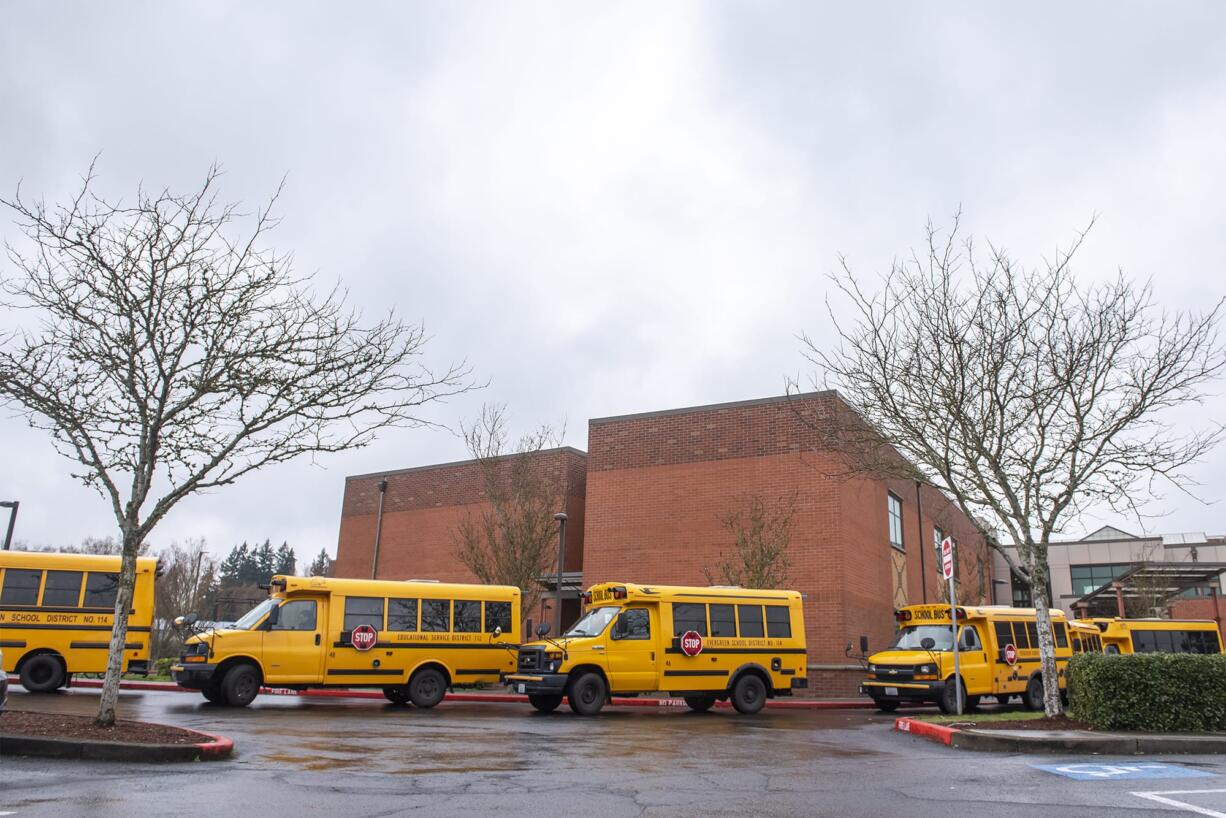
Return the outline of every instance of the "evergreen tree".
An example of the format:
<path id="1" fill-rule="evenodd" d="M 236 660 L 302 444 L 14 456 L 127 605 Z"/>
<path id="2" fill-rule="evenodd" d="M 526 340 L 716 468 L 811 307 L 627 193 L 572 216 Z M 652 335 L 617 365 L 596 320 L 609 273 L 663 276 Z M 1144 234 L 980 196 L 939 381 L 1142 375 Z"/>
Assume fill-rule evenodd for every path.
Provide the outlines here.
<path id="1" fill-rule="evenodd" d="M 331 566 L 331 561 L 326 549 L 321 549 L 320 553 L 311 564 L 308 572 L 310 576 L 328 576 Z"/>
<path id="2" fill-rule="evenodd" d="M 223 585 L 239 585 L 245 583 L 249 560 L 248 545 L 245 541 L 239 546 L 234 547 L 222 563 L 220 569 L 220 577 Z"/>
<path id="3" fill-rule="evenodd" d="M 255 584 L 267 584 L 277 569 L 277 555 L 271 544 L 270 540 L 266 539 L 262 544 L 253 550 L 253 576 L 251 582 Z"/>
<path id="4" fill-rule="evenodd" d="M 295 552 L 289 547 L 287 542 L 283 542 L 276 552 L 276 563 L 275 574 L 284 575 L 294 575 L 296 572 L 297 562 Z"/>

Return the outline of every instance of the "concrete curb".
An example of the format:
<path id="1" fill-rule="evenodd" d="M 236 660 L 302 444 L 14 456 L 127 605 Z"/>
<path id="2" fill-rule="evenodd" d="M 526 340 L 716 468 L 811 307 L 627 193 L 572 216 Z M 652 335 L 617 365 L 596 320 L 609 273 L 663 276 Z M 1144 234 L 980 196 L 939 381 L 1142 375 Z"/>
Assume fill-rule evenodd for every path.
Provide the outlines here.
<path id="1" fill-rule="evenodd" d="M 232 756 L 234 748 L 234 741 L 223 736 L 191 730 L 209 740 L 194 744 L 171 745 L 163 744 L 133 744 L 118 742 L 0 734 L 0 755 L 131 762 L 136 763 L 152 763 L 223 760 Z"/>
<path id="2" fill-rule="evenodd" d="M 1176 754 L 1226 754 L 1226 735 L 1194 735 L 1132 734 L 1063 731 L 1058 734 L 1036 730 L 1032 735 L 1026 735 L 1021 731 L 1000 731 L 949 727 L 904 717 L 895 720 L 895 730 L 913 735 L 958 749 L 994 752 L 1043 753 L 1075 753 L 1117 755 Z"/>
<path id="3" fill-rule="evenodd" d="M 877 706 L 870 700 L 771 699 L 765 703 L 768 709 L 824 710 L 829 709 L 872 709 Z M 385 699 L 381 691 L 372 689 L 355 690 L 318 688 L 299 691 L 276 687 L 261 687 L 261 695 L 279 695 L 318 698 Z M 527 696 L 507 693 L 462 693 L 446 693 L 445 702 L 516 703 L 527 703 Z M 612 705 L 630 707 L 687 707 L 681 698 L 614 697 Z M 122 690 L 198 693 L 171 682 L 145 682 L 124 680 L 119 684 Z M 99 689 L 104 685 L 100 679 L 74 679 L 69 687 L 84 689 Z M 730 708 L 730 702 L 716 702 L 716 708 Z M 18 678 L 10 677 L 11 685 L 20 685 Z"/>

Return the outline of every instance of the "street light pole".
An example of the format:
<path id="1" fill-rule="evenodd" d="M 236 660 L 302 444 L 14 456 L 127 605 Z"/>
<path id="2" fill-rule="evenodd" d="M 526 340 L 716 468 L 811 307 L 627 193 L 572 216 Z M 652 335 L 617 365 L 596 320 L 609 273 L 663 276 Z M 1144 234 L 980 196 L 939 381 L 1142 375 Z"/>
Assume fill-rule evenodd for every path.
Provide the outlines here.
<path id="1" fill-rule="evenodd" d="M 0 508 L 10 508 L 10 518 L 8 523 L 7 530 L 3 545 L 3 550 L 10 550 L 15 524 L 15 520 L 19 505 L 19 501 L 0 501 Z"/>
<path id="2" fill-rule="evenodd" d="M 559 522 L 559 552 L 557 565 L 556 584 L 555 617 L 555 631 L 559 636 L 562 631 L 562 586 L 565 551 L 565 529 L 568 516 L 563 512 L 557 512 L 553 518 Z"/>

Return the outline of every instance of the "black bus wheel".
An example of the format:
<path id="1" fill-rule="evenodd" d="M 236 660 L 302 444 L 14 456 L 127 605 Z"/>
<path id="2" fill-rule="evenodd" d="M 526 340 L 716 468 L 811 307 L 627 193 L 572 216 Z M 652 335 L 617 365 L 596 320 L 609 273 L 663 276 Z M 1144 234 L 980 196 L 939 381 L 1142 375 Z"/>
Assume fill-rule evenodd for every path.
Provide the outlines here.
<path id="1" fill-rule="evenodd" d="M 962 705 L 962 713 L 967 713 L 967 698 L 965 690 L 960 683 L 955 685 L 955 680 L 952 676 L 946 683 L 937 702 L 939 708 L 942 713 L 947 715 L 959 713 L 955 696 L 961 697 Z"/>
<path id="2" fill-rule="evenodd" d="M 202 696 L 208 701 L 215 704 L 224 703 L 221 691 L 217 684 L 210 682 L 201 689 Z"/>
<path id="3" fill-rule="evenodd" d="M 764 706 L 767 692 L 765 685 L 760 677 L 752 673 L 746 673 L 737 680 L 733 687 L 731 698 L 734 707 L 740 714 L 751 715 L 758 713 Z"/>
<path id="4" fill-rule="evenodd" d="M 416 706 L 424 709 L 434 707 L 442 701 L 446 692 L 446 681 L 441 672 L 433 668 L 426 668 L 414 674 L 409 685 L 409 700 Z"/>
<path id="5" fill-rule="evenodd" d="M 899 706 L 899 701 L 883 700 L 879 700 L 875 702 L 876 707 L 881 711 L 887 713 L 891 713 L 897 710 Z"/>
<path id="6" fill-rule="evenodd" d="M 559 707 L 562 701 L 563 696 L 559 694 L 529 694 L 528 699 L 531 705 L 538 711 L 544 713 L 551 713 Z"/>
<path id="7" fill-rule="evenodd" d="M 690 696 L 685 696 L 684 700 L 690 709 L 697 712 L 703 712 L 709 710 L 714 706 L 716 699 L 715 695 L 694 695 Z"/>
<path id="8" fill-rule="evenodd" d="M 252 665 L 244 663 L 229 668 L 222 681 L 220 691 L 225 704 L 235 707 L 244 707 L 250 704 L 256 697 L 259 691 L 260 683 L 260 675 L 258 669 Z"/>
<path id="9" fill-rule="evenodd" d="M 601 676 L 593 672 L 588 672 L 581 675 L 572 682 L 568 693 L 569 705 L 573 712 L 582 715 L 594 715 L 600 712 L 607 696 L 606 686 Z"/>
<path id="10" fill-rule="evenodd" d="M 41 693 L 54 691 L 64 684 L 66 677 L 64 665 L 58 657 L 50 654 L 39 654 L 28 659 L 23 663 L 19 674 L 20 682 L 27 691 Z"/>
<path id="11" fill-rule="evenodd" d="M 391 686 L 383 688 L 383 695 L 392 703 L 398 705 L 406 705 L 410 701 L 408 689 L 404 686 Z"/>
<path id="12" fill-rule="evenodd" d="M 1035 675 L 1029 681 L 1025 693 L 1022 697 L 1022 701 L 1025 708 L 1032 711 L 1044 710 L 1044 688 L 1041 676 Z"/>

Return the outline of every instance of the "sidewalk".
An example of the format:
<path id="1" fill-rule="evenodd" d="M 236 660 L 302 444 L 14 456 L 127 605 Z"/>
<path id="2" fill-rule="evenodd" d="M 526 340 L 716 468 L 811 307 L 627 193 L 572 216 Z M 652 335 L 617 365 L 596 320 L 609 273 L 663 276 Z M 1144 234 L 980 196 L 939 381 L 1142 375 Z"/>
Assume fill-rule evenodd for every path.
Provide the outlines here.
<path id="1" fill-rule="evenodd" d="M 765 706 L 770 709 L 791 709 L 812 710 L 835 709 L 871 709 L 876 706 L 868 699 L 784 699 L 769 699 Z M 314 698 L 332 698 L 385 700 L 383 693 L 376 689 L 311 689 L 300 691 L 274 687 L 262 687 L 261 695 L 281 695 Z M 446 693 L 445 702 L 527 703 L 527 696 L 507 693 L 481 692 Z M 611 703 L 615 706 L 636 707 L 688 707 L 682 698 L 614 697 Z M 195 691 L 183 688 L 172 682 L 142 681 L 123 680 L 120 684 L 121 690 L 176 692 L 200 695 Z M 97 689 L 102 687 L 102 679 L 73 679 L 70 688 Z M 730 702 L 717 702 L 715 707 L 730 708 Z M 17 677 L 9 677 L 10 685 L 21 685 Z"/>
<path id="2" fill-rule="evenodd" d="M 1172 734 L 1082 731 L 1078 730 L 1029 730 L 952 727 L 904 717 L 895 720 L 895 730 L 959 749 L 1033 753 L 1078 753 L 1128 755 L 1149 754 L 1211 754 L 1226 753 L 1226 733 L 1208 734 Z"/>

